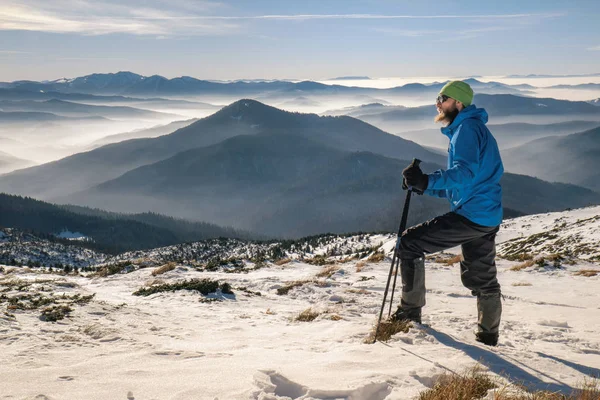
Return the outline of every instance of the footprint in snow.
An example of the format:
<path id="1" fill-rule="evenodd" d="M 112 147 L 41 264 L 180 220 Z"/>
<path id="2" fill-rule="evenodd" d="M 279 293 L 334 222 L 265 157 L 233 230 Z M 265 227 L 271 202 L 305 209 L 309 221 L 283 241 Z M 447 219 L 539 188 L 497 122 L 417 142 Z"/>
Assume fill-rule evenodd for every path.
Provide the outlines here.
<path id="1" fill-rule="evenodd" d="M 373 400 L 384 400 L 391 393 L 392 389 L 388 383 L 369 383 L 359 388 L 347 390 L 326 390 L 312 389 L 292 381 L 280 374 L 271 370 L 260 371 L 255 374 L 255 383 L 259 390 L 251 395 L 253 399 L 263 398 L 264 395 L 274 395 L 273 399 L 292 399 L 309 398 L 317 400 L 321 399 L 352 400 L 368 399 Z"/>

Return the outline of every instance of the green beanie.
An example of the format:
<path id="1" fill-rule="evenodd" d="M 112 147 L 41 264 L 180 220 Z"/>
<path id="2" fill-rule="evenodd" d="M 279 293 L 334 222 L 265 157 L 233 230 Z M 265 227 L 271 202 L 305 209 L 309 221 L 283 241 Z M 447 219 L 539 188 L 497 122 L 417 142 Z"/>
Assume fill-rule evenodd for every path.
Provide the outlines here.
<path id="1" fill-rule="evenodd" d="M 461 102 L 466 107 L 472 103 L 473 99 L 473 91 L 470 86 L 466 83 L 462 81 L 450 81 L 441 89 L 440 94 L 442 94 Z"/>

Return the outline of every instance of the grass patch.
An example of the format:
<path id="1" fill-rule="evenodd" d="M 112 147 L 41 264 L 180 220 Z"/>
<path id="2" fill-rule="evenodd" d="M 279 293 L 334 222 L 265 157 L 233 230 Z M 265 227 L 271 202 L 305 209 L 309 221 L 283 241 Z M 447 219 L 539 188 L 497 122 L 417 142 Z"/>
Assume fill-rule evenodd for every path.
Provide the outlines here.
<path id="1" fill-rule="evenodd" d="M 515 254 L 508 254 L 501 258 L 503 258 L 509 261 L 515 261 L 524 262 L 526 261 L 531 260 L 535 257 L 530 253 L 517 253 Z"/>
<path id="2" fill-rule="evenodd" d="M 174 262 L 168 262 L 168 263 L 161 266 L 157 268 L 152 271 L 152 276 L 155 276 L 160 275 L 175 269 L 177 264 Z"/>
<path id="3" fill-rule="evenodd" d="M 313 308 L 308 308 L 300 313 L 295 319 L 295 321 L 306 322 L 310 322 L 315 320 L 320 314 L 312 309 Z"/>
<path id="4" fill-rule="evenodd" d="M 316 276 L 316 277 L 321 278 L 329 278 L 339 270 L 339 268 L 335 265 L 329 265 L 331 266 L 327 266 L 320 271 Z"/>
<path id="5" fill-rule="evenodd" d="M 197 291 L 204 295 L 208 295 L 210 293 L 215 293 L 220 288 L 223 293 L 228 294 L 232 294 L 231 287 L 227 282 L 220 285 L 218 281 L 207 279 L 191 279 L 169 284 L 161 284 L 148 287 L 143 287 L 134 292 L 133 295 L 140 296 L 148 296 L 156 293 L 167 292 L 173 292 L 182 290 Z"/>
<path id="6" fill-rule="evenodd" d="M 532 284 L 527 282 L 515 282 L 510 286 L 517 286 L 515 287 L 522 286 L 532 286 Z"/>
<path id="7" fill-rule="evenodd" d="M 376 251 L 368 257 L 367 261 L 372 262 L 382 262 L 385 258 L 384 252 Z"/>
<path id="8" fill-rule="evenodd" d="M 288 283 L 284 286 L 280 288 L 277 289 L 277 294 L 280 295 L 285 295 L 289 293 L 289 291 L 297 287 L 300 287 L 308 283 L 311 283 L 315 281 L 309 280 L 303 280 L 301 281 L 295 281 Z"/>
<path id="9" fill-rule="evenodd" d="M 63 319 L 74 310 L 70 306 L 63 304 L 59 305 L 55 305 L 50 307 L 45 308 L 41 313 L 40 320 L 48 322 L 55 322 Z"/>
<path id="10" fill-rule="evenodd" d="M 273 262 L 275 265 L 280 266 L 290 263 L 292 260 L 289 258 L 284 258 L 277 260 Z"/>
<path id="11" fill-rule="evenodd" d="M 372 330 L 364 342 L 367 343 L 373 343 L 376 338 L 377 341 L 385 342 L 389 340 L 395 334 L 400 332 L 407 333 L 412 326 L 413 328 L 412 322 L 406 320 L 398 321 L 385 320 L 380 322 L 378 331 L 374 325 Z M 377 330 L 377 337 L 375 338 L 375 334 L 376 330 Z"/>
<path id="12" fill-rule="evenodd" d="M 432 261 L 439 264 L 443 264 L 448 266 L 452 266 L 457 263 L 458 263 L 464 260 L 461 254 L 455 255 L 453 255 L 445 253 L 442 253 L 434 257 Z"/>
<path id="13" fill-rule="evenodd" d="M 600 274 L 600 270 L 586 269 L 582 269 L 584 270 L 580 270 L 574 273 L 574 275 L 578 276 L 591 277 L 595 276 L 599 274 Z"/>
<path id="14" fill-rule="evenodd" d="M 419 394 L 418 400 L 448 400 L 452 399 L 471 400 L 480 399 L 509 400 L 600 400 L 600 385 L 598 379 L 586 380 L 580 388 L 567 395 L 555 392 L 541 391 L 529 392 L 518 386 L 508 386 L 504 383 L 500 383 L 498 379 L 483 371 L 481 367 L 477 366 L 463 374 L 445 373 L 438 378 L 432 388 L 424 391 Z M 491 389 L 496 389 L 493 393 L 487 394 Z"/>
<path id="15" fill-rule="evenodd" d="M 529 267 L 533 266 L 535 263 L 536 262 L 532 259 L 531 259 L 519 264 L 515 265 L 510 268 L 511 271 L 520 271 Z"/>
<path id="16" fill-rule="evenodd" d="M 130 262 L 124 261 L 126 262 L 121 262 L 104 266 L 98 270 L 95 274 L 100 277 L 106 277 L 112 275 L 119 274 L 117 273 L 131 272 L 134 267 Z"/>
<path id="17" fill-rule="evenodd" d="M 356 263 L 356 272 L 359 273 L 362 271 L 367 264 L 367 263 L 363 261 L 360 261 Z"/>
<path id="18" fill-rule="evenodd" d="M 496 388 L 497 385 L 491 377 L 476 367 L 470 371 L 462 375 L 445 373 L 438 378 L 433 387 L 419 394 L 418 400 L 438 400 L 461 399 L 467 400 L 476 399 L 481 399 L 487 395 L 488 390 Z"/>
<path id="19" fill-rule="evenodd" d="M 336 263 L 334 262 L 336 261 L 327 259 L 324 255 L 317 255 L 312 258 L 305 261 L 307 263 L 313 265 L 322 266 L 332 264 Z"/>

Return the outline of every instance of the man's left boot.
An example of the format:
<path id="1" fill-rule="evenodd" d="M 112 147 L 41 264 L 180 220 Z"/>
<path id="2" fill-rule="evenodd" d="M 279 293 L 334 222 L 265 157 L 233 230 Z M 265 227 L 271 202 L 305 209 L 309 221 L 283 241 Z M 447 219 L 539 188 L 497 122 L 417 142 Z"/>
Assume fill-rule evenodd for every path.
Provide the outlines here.
<path id="1" fill-rule="evenodd" d="M 502 313 L 501 294 L 499 292 L 495 293 L 479 294 L 477 299 L 478 317 L 478 331 L 476 334 L 476 340 L 490 346 L 496 346 L 498 342 L 499 332 L 499 327 Z"/>

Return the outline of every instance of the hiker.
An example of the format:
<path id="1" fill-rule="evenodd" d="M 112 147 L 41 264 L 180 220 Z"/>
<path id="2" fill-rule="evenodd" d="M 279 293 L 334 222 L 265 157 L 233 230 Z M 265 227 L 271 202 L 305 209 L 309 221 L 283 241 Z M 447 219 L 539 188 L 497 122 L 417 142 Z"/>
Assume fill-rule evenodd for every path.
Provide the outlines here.
<path id="1" fill-rule="evenodd" d="M 460 81 L 451 81 L 442 88 L 436 100 L 438 114 L 434 120 L 443 124 L 441 132 L 449 138 L 447 170 L 441 169 L 430 174 L 423 173 L 418 164 L 413 163 L 403 170 L 403 188 L 410 188 L 415 192 L 449 199 L 451 211 L 403 232 L 399 244 L 402 285 L 401 304 L 393 316 L 393 320 L 408 320 L 421 323 L 421 310 L 425 303 L 425 284 L 424 255 L 461 245 L 463 258 L 460 264 L 462 283 L 477 297 L 478 325 L 476 340 L 491 346 L 497 345 L 502 308 L 500 286 L 498 282 L 495 261 L 495 238 L 502 220 L 502 194 L 500 180 L 504 170 L 496 141 L 486 126 L 488 115 L 486 111 L 473 105 L 473 91 L 467 83 Z"/>

